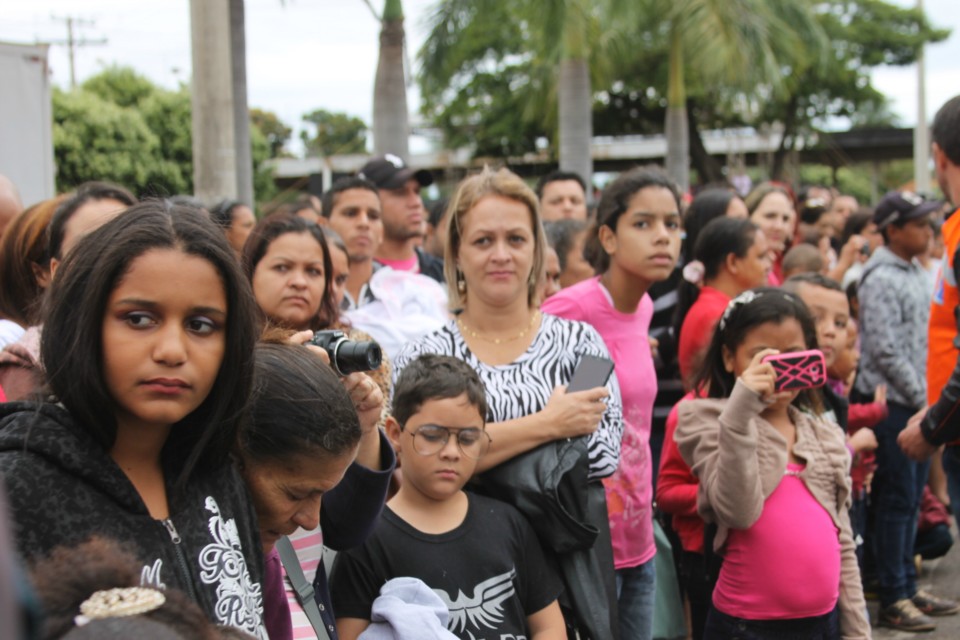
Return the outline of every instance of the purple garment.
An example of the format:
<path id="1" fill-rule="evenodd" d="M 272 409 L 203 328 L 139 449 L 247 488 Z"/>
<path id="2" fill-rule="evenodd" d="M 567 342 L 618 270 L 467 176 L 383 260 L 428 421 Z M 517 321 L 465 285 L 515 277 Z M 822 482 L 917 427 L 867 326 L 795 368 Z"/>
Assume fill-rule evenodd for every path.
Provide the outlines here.
<path id="1" fill-rule="evenodd" d="M 264 624 L 271 640 L 293 640 L 293 630 L 290 610 L 285 594 L 281 561 L 277 551 L 274 547 L 264 558 L 263 596 L 264 612 Z"/>

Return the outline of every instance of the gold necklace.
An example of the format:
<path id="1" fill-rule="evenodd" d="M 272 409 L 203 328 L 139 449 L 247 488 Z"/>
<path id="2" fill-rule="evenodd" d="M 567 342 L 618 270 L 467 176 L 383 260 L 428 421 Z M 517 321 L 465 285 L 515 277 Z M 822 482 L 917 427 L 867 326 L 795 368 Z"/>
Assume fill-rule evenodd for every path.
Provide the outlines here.
<path id="1" fill-rule="evenodd" d="M 478 333 L 466 326 L 462 320 L 461 315 L 458 315 L 456 321 L 462 333 L 469 334 L 470 337 L 498 345 L 515 341 L 520 339 L 527 335 L 534 326 L 540 317 L 539 309 L 533 314 L 527 327 L 517 334 L 513 336 L 505 338 L 491 338 Z"/>

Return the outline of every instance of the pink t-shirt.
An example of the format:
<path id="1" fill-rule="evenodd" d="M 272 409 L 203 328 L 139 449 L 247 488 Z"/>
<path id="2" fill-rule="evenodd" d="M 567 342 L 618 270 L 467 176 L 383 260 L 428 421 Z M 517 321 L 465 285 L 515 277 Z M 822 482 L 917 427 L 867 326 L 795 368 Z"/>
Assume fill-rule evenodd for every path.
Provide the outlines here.
<path id="1" fill-rule="evenodd" d="M 419 262 L 418 257 L 415 253 L 411 258 L 402 260 L 391 260 L 380 258 L 376 261 L 397 271 L 401 271 L 419 273 Z"/>
<path id="2" fill-rule="evenodd" d="M 635 567 L 652 559 L 656 550 L 653 536 L 651 462 L 649 442 L 653 404 L 657 391 L 657 378 L 647 333 L 653 313 L 653 304 L 649 295 L 644 295 L 636 312 L 628 314 L 617 311 L 608 292 L 600 283 L 598 276 L 561 290 L 542 304 L 542 311 L 562 317 L 585 322 L 593 326 L 602 337 L 613 360 L 622 398 L 624 428 L 623 432 L 620 463 L 616 472 L 604 480 L 616 569 Z"/>
<path id="3" fill-rule="evenodd" d="M 838 602 L 840 578 L 841 553 L 838 531 L 826 509 L 816 501 L 799 476 L 805 466 L 797 464 L 788 464 L 786 473 L 772 494 L 766 499 L 760 518 L 747 530 L 730 530 L 723 564 L 713 596 L 714 607 L 730 616 L 758 620 L 790 619 L 824 615 L 832 611 Z"/>
<path id="4" fill-rule="evenodd" d="M 306 579 L 308 583 L 313 584 L 323 552 L 323 537 L 319 527 L 313 531 L 298 530 L 289 536 L 292 545 L 296 552 Z M 316 640 L 316 633 L 308 617 L 299 603 L 291 583 L 284 570 L 284 586 L 291 614 L 294 640 Z"/>

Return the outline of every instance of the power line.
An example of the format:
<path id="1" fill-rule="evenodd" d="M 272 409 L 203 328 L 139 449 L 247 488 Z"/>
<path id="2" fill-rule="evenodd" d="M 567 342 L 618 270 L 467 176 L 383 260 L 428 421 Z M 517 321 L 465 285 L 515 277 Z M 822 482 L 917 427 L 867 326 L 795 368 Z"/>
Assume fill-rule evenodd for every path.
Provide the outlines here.
<path id="1" fill-rule="evenodd" d="M 68 16 L 66 17 L 50 16 L 53 20 L 65 22 L 67 27 L 67 40 L 51 41 L 50 44 L 57 45 L 66 45 L 68 49 L 68 53 L 70 70 L 70 85 L 73 90 L 76 86 L 75 59 L 75 52 L 76 48 L 84 46 L 91 46 L 104 45 L 108 42 L 106 38 L 102 38 L 94 40 L 83 38 L 78 39 L 75 35 L 75 27 L 86 26 L 95 26 L 95 21 Z"/>

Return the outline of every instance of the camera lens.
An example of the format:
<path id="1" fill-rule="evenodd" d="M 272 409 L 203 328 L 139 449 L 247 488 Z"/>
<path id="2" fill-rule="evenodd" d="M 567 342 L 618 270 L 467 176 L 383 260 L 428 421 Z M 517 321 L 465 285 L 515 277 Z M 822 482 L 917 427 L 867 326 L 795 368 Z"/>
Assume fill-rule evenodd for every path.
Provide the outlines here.
<path id="1" fill-rule="evenodd" d="M 344 340 L 340 342 L 335 353 L 335 362 L 336 368 L 343 376 L 351 373 L 371 371 L 378 369 L 382 361 L 382 353 L 380 347 L 376 342 L 370 341 L 357 342 Z"/>

